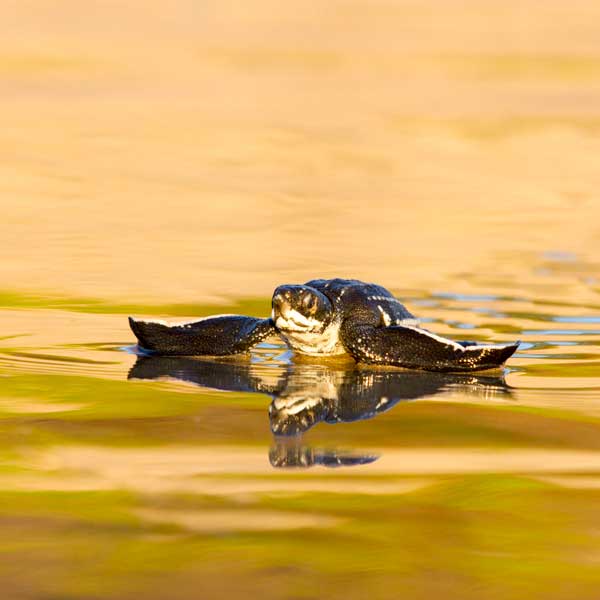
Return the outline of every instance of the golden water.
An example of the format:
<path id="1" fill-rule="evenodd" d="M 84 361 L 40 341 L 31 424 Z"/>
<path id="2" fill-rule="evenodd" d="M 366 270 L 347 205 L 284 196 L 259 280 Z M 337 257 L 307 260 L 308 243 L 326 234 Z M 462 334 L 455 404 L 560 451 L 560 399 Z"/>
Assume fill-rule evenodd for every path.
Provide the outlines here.
<path id="1" fill-rule="evenodd" d="M 283 5 L 267 0 L 244 4 L 179 1 L 163 6 L 139 2 L 7 1 L 0 8 L 1 157 L 0 164 L 0 498 L 2 525 L 0 580 L 3 599 L 212 598 L 229 596 L 275 598 L 598 598 L 600 594 L 600 8 L 596 2 L 340 1 Z M 189 317 L 225 311 L 266 316 L 274 286 L 336 275 L 372 280 L 391 289 L 435 332 L 459 339 L 523 342 L 504 373 L 481 377 L 432 377 L 330 364 L 296 364 L 277 339 L 256 349 L 246 361 L 137 364 L 126 314 Z M 283 426 L 307 429 L 301 436 L 274 436 Z"/>

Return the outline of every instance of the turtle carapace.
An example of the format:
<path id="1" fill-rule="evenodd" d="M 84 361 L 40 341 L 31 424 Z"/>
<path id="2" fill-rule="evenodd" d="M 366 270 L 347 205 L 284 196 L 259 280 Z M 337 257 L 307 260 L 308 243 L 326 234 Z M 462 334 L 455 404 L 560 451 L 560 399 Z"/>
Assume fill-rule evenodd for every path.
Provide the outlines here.
<path id="1" fill-rule="evenodd" d="M 272 298 L 272 313 L 270 318 L 263 319 L 236 315 L 220 315 L 180 324 L 170 324 L 160 321 L 137 320 L 130 317 L 130 325 L 142 350 L 161 355 L 189 355 L 226 356 L 245 352 L 269 336 L 278 335 L 296 352 L 306 355 L 323 356 L 350 355 L 356 362 L 433 371 L 473 371 L 498 368 L 517 350 L 519 344 L 482 344 L 475 342 L 453 341 L 430 332 L 419 326 L 418 320 L 388 291 L 380 286 L 355 280 L 338 279 L 326 280 L 311 280 L 304 285 L 283 285 L 276 288 Z"/>

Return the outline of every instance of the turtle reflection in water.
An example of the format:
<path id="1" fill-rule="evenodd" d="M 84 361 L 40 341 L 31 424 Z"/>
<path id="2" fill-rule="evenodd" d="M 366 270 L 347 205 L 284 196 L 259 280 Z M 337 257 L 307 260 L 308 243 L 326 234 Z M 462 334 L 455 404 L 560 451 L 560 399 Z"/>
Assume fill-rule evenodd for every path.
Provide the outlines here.
<path id="1" fill-rule="evenodd" d="M 510 393 L 502 375 L 459 374 L 388 370 L 352 365 L 348 368 L 327 366 L 322 364 L 290 364 L 274 368 L 260 367 L 260 363 L 213 361 L 183 357 L 139 356 L 129 375 L 129 379 L 158 379 L 169 378 L 193 383 L 203 387 L 229 391 L 263 393 L 271 396 L 272 400 L 268 410 L 270 427 L 276 439 L 268 457 L 274 467 L 308 467 L 314 465 L 332 467 L 364 464 L 376 460 L 377 456 L 311 448 L 303 444 L 301 435 L 320 422 L 332 424 L 368 419 L 387 411 L 400 402 L 426 397 L 458 387 L 487 397 Z"/>

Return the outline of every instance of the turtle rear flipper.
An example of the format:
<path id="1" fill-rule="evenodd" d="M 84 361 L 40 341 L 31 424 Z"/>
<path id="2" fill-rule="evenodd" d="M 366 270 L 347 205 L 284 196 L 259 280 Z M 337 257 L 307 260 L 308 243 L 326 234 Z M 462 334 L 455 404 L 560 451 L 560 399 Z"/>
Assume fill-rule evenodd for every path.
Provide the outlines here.
<path id="1" fill-rule="evenodd" d="M 139 346 L 143 349 L 161 355 L 195 355 L 222 356 L 244 352 L 276 331 L 271 320 L 235 315 L 228 315 L 205 318 L 194 322 L 178 324 L 169 324 L 163 321 L 136 320 L 129 316 L 129 324 L 138 341 Z"/>
<path id="2" fill-rule="evenodd" d="M 442 337 L 420 328 L 405 326 L 378 327 L 349 321 L 343 325 L 340 332 L 341 339 L 348 352 L 359 362 L 433 371 L 474 371 L 498 368 L 517 350 L 519 343 L 485 345 L 472 342 L 459 343 Z"/>

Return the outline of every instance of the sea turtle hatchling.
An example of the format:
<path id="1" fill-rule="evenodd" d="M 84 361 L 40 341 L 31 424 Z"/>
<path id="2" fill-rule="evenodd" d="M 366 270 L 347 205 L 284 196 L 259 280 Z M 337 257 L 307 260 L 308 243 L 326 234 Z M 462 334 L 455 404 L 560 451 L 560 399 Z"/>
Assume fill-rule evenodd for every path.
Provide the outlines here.
<path id="1" fill-rule="evenodd" d="M 316 279 L 301 285 L 283 285 L 276 288 L 272 296 L 272 316 L 265 319 L 236 315 L 219 315 L 179 324 L 129 318 L 130 325 L 142 350 L 161 355 L 187 355 L 226 356 L 245 352 L 269 336 L 279 335 L 294 352 L 318 357 L 325 356 L 350 355 L 356 362 L 433 371 L 473 371 L 498 368 L 517 350 L 519 343 L 501 344 L 481 344 L 476 342 L 452 341 L 423 329 L 416 318 L 384 287 L 355 280 L 339 279 Z"/>

